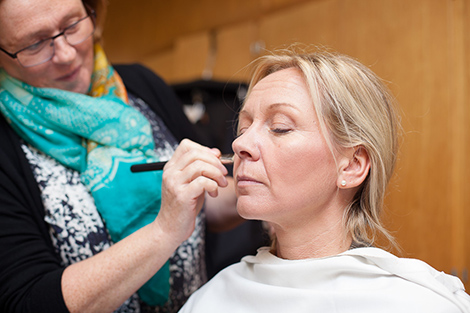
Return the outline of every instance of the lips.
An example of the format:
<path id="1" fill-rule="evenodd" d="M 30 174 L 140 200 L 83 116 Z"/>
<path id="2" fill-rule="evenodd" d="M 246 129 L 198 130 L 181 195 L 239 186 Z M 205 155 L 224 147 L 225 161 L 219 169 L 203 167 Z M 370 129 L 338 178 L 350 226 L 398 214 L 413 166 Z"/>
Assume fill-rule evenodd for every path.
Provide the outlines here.
<path id="1" fill-rule="evenodd" d="M 58 78 L 57 79 L 57 80 L 62 81 L 67 81 L 74 80 L 78 74 L 80 67 L 76 67 L 74 70 L 65 75 Z"/>
<path id="2" fill-rule="evenodd" d="M 237 183 L 238 186 L 242 185 L 246 185 L 261 184 L 261 182 L 249 176 L 243 175 L 237 175 L 236 179 Z"/>

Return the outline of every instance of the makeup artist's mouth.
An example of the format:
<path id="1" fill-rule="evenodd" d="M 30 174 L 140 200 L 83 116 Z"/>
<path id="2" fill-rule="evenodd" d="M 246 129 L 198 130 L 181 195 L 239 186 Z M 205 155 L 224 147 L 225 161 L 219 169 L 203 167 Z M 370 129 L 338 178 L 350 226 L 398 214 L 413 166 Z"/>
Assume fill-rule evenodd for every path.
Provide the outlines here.
<path id="1" fill-rule="evenodd" d="M 59 81 L 72 81 L 76 79 L 78 75 L 80 70 L 80 66 L 79 66 L 72 71 L 65 75 L 58 78 L 56 79 Z"/>

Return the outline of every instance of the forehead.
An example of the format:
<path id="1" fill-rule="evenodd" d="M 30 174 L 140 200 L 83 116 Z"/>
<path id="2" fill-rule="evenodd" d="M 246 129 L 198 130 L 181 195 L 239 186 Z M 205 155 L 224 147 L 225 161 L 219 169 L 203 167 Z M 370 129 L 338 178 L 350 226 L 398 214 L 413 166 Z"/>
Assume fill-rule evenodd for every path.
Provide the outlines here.
<path id="1" fill-rule="evenodd" d="M 280 106 L 276 104 L 286 104 L 295 107 L 299 110 L 305 112 L 314 111 L 312 98 L 302 73 L 298 68 L 288 68 L 270 74 L 259 81 L 252 89 L 246 101 L 242 111 L 251 111 L 256 109 L 265 110 L 269 108 L 276 108 Z"/>
<path id="2" fill-rule="evenodd" d="M 61 27 L 64 20 L 80 13 L 84 10 L 81 0 L 0 0 L 0 40 L 3 45 L 12 45 L 26 37 L 38 32 L 57 31 L 57 27 Z"/>

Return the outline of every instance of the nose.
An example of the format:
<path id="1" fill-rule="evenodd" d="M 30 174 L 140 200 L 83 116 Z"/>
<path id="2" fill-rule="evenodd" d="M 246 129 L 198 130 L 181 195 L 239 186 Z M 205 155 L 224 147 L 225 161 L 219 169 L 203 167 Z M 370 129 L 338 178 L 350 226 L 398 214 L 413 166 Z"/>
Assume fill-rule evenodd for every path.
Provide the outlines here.
<path id="1" fill-rule="evenodd" d="M 72 62 L 75 58 L 77 53 L 76 49 L 65 40 L 64 36 L 60 36 L 54 40 L 54 54 L 52 59 L 54 63 L 67 64 Z"/>
<path id="2" fill-rule="evenodd" d="M 255 131 L 251 129 L 247 129 L 243 134 L 239 136 L 234 140 L 232 144 L 232 148 L 235 154 L 241 159 L 249 160 L 251 161 L 255 161 L 259 159 L 260 155 L 259 145 L 258 138 Z"/>

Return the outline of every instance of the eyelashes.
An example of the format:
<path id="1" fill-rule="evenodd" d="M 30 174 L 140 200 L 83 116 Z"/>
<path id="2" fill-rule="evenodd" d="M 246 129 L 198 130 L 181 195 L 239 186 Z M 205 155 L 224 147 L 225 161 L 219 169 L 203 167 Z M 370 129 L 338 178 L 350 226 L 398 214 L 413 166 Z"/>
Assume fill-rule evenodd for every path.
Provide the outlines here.
<path id="1" fill-rule="evenodd" d="M 277 114 L 270 115 L 264 118 L 256 119 L 249 118 L 247 117 L 239 119 L 238 128 L 235 138 L 239 137 L 254 127 L 258 130 L 255 132 L 262 133 L 263 131 L 276 136 L 279 136 L 291 133 L 297 128 L 296 125 L 295 119 L 288 116 L 284 114 L 277 113 Z"/>
<path id="2" fill-rule="evenodd" d="M 283 127 L 285 128 L 278 127 L 274 127 L 276 128 L 270 128 L 269 131 L 270 132 L 276 135 L 280 135 L 287 134 L 293 131 L 293 129 L 291 128 Z M 241 136 L 246 132 L 247 128 L 243 128 L 238 131 L 235 136 L 235 139 Z"/>
<path id="3" fill-rule="evenodd" d="M 292 131 L 292 129 L 288 128 L 272 128 L 274 129 L 269 130 L 273 133 L 281 135 L 282 134 L 286 134 Z"/>

